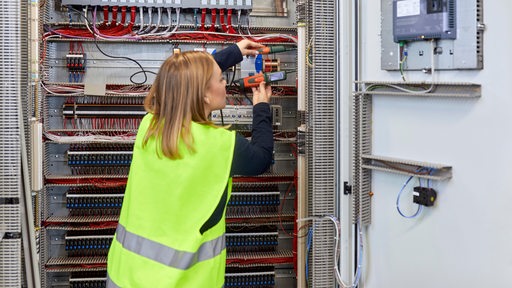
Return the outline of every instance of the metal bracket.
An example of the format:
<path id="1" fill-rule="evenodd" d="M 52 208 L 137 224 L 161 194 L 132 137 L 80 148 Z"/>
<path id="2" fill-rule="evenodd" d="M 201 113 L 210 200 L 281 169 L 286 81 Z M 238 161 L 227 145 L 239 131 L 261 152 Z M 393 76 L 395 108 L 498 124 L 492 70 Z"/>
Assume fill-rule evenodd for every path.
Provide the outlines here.
<path id="1" fill-rule="evenodd" d="M 346 181 L 344 182 L 343 191 L 344 195 L 348 195 L 352 194 L 352 186 Z"/>

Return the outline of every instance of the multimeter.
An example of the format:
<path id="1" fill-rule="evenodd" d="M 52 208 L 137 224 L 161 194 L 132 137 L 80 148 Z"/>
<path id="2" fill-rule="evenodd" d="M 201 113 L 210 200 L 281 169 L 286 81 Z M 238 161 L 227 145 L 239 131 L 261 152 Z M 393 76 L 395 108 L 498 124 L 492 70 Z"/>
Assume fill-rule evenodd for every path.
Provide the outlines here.
<path id="1" fill-rule="evenodd" d="M 287 79 L 287 71 L 275 71 L 277 72 L 272 72 L 262 73 L 255 75 L 242 78 L 238 80 L 241 89 L 243 89 L 251 87 L 257 87 L 262 82 L 270 83 L 285 80 Z"/>

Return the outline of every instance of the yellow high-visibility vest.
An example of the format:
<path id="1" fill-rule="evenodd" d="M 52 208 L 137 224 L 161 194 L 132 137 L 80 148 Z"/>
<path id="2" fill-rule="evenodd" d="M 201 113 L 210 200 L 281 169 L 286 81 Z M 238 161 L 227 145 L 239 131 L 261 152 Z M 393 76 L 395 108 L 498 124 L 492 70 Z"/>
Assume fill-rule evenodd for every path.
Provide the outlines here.
<path id="1" fill-rule="evenodd" d="M 157 145 L 155 139 L 150 139 L 143 150 L 142 141 L 148 128 L 152 115 L 147 114 L 140 125 L 134 147 L 133 156 L 118 226 L 108 255 L 107 270 L 108 274 L 107 287 L 138 288 L 179 287 L 222 287 L 224 282 L 226 254 L 225 243 L 225 204 L 222 213 L 222 218 L 202 235 L 201 228 L 209 220 L 218 204 L 229 199 L 231 191 L 231 182 L 230 173 L 235 141 L 235 133 L 222 128 L 217 128 L 192 122 L 191 130 L 194 140 L 195 153 L 190 153 L 181 142 L 179 148 L 183 159 L 173 160 L 156 153 Z"/>

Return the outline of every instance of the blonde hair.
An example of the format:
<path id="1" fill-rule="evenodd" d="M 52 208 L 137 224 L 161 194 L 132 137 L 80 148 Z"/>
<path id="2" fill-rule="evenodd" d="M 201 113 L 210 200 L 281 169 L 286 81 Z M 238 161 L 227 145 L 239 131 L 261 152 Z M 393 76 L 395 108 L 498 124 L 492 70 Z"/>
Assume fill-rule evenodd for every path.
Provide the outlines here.
<path id="1" fill-rule="evenodd" d="M 205 113 L 205 103 L 204 99 L 209 82 L 212 77 L 216 63 L 212 56 L 205 52 L 189 51 L 175 54 L 167 59 L 163 63 L 147 96 L 144 105 L 147 112 L 152 113 L 153 117 L 142 143 L 144 148 L 150 138 L 154 137 L 157 142 L 157 153 L 162 152 L 165 157 L 172 159 L 179 159 L 183 156 L 178 152 L 180 138 L 190 152 L 194 152 L 194 140 L 191 133 L 191 121 L 214 126 Z"/>

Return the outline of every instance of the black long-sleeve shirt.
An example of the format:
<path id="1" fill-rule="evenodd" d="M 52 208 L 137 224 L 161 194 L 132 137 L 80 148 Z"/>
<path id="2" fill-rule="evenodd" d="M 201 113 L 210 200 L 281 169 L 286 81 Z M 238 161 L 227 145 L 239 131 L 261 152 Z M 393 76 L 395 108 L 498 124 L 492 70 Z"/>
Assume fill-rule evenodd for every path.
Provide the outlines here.
<path id="1" fill-rule="evenodd" d="M 273 141 L 270 107 L 268 103 L 259 103 L 253 106 L 253 120 L 251 141 L 249 141 L 237 133 L 235 142 L 234 153 L 231 170 L 231 176 L 236 175 L 257 175 L 266 171 L 272 163 Z M 224 71 L 242 61 L 243 57 L 239 48 L 234 44 L 212 55 L 223 72 Z"/>
<path id="2" fill-rule="evenodd" d="M 236 135 L 233 158 L 230 175 L 244 175 L 248 176 L 261 174 L 269 168 L 272 162 L 273 143 L 272 126 L 270 108 L 269 103 L 259 103 L 253 106 L 253 120 L 251 141 L 249 141 L 239 134 Z M 243 60 L 241 52 L 235 44 L 214 54 L 214 58 L 218 64 L 222 71 L 224 71 Z M 213 213 L 200 229 L 201 234 L 217 224 L 221 219 L 228 200 L 227 188 L 223 194 Z"/>

